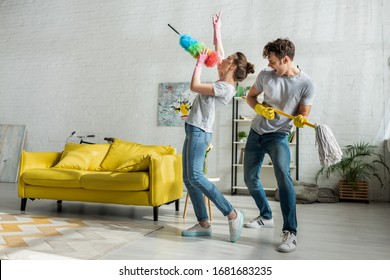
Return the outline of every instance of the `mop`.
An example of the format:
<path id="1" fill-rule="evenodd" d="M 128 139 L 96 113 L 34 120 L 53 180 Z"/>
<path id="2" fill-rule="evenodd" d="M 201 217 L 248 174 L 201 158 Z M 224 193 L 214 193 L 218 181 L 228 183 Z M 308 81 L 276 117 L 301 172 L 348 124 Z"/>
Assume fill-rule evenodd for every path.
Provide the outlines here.
<path id="1" fill-rule="evenodd" d="M 330 166 L 336 164 L 341 161 L 342 156 L 342 152 L 331 129 L 327 125 L 319 124 L 314 124 L 307 121 L 303 123 L 315 129 L 316 135 L 316 146 L 318 147 L 318 151 L 321 165 L 324 166 Z M 274 108 L 275 112 L 291 119 L 295 117 L 284 112 Z"/>

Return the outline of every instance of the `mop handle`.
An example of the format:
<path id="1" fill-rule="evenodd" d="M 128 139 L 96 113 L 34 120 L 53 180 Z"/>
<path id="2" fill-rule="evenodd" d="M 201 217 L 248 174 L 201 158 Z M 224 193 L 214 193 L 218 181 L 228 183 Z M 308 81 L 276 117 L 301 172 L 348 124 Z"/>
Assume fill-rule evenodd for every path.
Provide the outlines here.
<path id="1" fill-rule="evenodd" d="M 291 119 L 294 119 L 295 117 L 282 111 L 275 108 L 274 109 L 275 112 Z M 310 127 L 315 128 L 315 124 L 311 123 L 307 121 L 305 122 L 304 123 L 304 124 L 310 126 Z"/>

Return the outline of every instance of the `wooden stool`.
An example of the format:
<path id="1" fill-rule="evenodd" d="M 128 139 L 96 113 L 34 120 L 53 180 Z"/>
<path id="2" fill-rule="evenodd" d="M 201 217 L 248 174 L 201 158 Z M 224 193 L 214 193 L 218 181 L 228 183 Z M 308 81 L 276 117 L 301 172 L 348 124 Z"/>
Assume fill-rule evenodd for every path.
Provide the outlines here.
<path id="1" fill-rule="evenodd" d="M 204 204 L 208 206 L 209 216 L 209 220 L 212 221 L 212 215 L 211 202 L 205 195 L 204 198 Z M 188 205 L 189 193 L 187 192 L 185 203 L 184 209 L 183 212 L 183 219 L 187 218 L 186 217 L 187 207 Z M 220 178 L 209 178 L 207 179 L 211 182 L 216 182 L 220 181 Z"/>

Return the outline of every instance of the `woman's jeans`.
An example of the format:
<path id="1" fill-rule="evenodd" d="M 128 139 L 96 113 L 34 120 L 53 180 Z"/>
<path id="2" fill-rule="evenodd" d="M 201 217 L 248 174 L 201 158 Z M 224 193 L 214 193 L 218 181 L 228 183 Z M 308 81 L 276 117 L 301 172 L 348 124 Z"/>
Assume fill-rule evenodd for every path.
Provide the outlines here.
<path id="1" fill-rule="evenodd" d="M 206 150 L 212 139 L 212 134 L 208 133 L 197 127 L 185 123 L 185 127 L 186 137 L 184 143 L 182 154 L 183 158 L 183 179 L 189 194 L 198 222 L 205 221 L 209 219 L 206 207 L 204 201 L 204 195 L 212 201 L 217 208 L 221 211 L 224 216 L 226 216 L 233 211 L 233 207 L 225 198 L 212 182 L 209 181 L 205 176 L 203 172 L 203 168 Z"/>
<path id="2" fill-rule="evenodd" d="M 266 219 L 272 218 L 272 211 L 270 207 L 264 190 L 260 180 L 260 175 L 261 167 L 265 154 L 269 155 L 273 164 L 274 171 L 279 190 L 280 204 L 283 217 L 283 229 L 295 234 L 297 234 L 296 201 L 296 194 L 290 174 L 290 149 L 286 133 L 272 133 L 259 135 L 251 128 L 245 148 L 244 165 L 244 181 L 259 210 L 262 217 Z"/>

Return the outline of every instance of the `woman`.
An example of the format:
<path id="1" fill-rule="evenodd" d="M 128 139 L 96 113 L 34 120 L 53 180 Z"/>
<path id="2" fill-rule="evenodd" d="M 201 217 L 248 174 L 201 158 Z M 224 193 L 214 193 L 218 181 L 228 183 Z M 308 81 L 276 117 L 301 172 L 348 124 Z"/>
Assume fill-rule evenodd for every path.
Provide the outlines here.
<path id="1" fill-rule="evenodd" d="M 208 50 L 204 49 L 199 55 L 196 66 L 194 70 L 191 82 L 191 90 L 198 93 L 194 101 L 190 112 L 185 124 L 185 128 L 186 136 L 183 148 L 183 179 L 186 186 L 199 224 L 181 232 L 183 236 L 212 236 L 212 231 L 206 207 L 204 203 L 204 195 L 211 200 L 214 204 L 228 220 L 230 235 L 230 241 L 234 242 L 239 238 L 242 229 L 244 216 L 242 212 L 235 210 L 228 200 L 224 197 L 214 184 L 207 179 L 203 172 L 204 159 L 207 147 L 210 143 L 212 138 L 212 126 L 214 122 L 216 110 L 228 104 L 235 94 L 235 83 L 242 81 L 247 77 L 248 73 L 254 73 L 254 65 L 248 62 L 244 54 L 237 52 L 224 59 L 220 60 L 217 66 L 219 76 L 219 80 L 213 83 L 201 83 L 201 70 L 207 57 Z M 221 20 L 221 12 L 213 17 L 214 37 L 215 49 L 219 54 L 222 59 L 224 54 L 220 32 Z"/>

